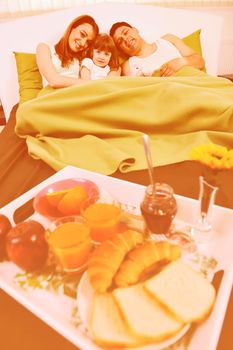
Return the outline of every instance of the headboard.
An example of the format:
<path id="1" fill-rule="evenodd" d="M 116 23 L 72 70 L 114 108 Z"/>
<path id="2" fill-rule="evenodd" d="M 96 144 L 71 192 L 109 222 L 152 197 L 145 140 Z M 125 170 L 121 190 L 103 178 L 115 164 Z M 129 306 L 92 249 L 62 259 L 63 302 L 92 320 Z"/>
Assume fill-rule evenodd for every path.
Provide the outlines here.
<path id="1" fill-rule="evenodd" d="M 102 32 L 108 31 L 113 23 L 117 21 L 126 21 L 138 28 L 143 37 L 151 42 L 165 33 L 173 33 L 181 38 L 201 28 L 201 42 L 203 54 L 206 62 L 206 66 L 208 74 L 217 75 L 218 59 L 220 46 L 222 26 L 222 18 L 217 16 L 200 12 L 170 8 L 164 8 L 155 6 L 131 4 L 114 3 L 110 4 L 99 4 L 81 5 L 74 8 L 52 12 L 46 14 L 22 18 L 8 22 L 0 23 L 0 96 L 6 119 L 8 119 L 12 108 L 19 101 L 18 82 L 16 65 L 13 51 L 33 53 L 36 49 L 37 44 L 42 41 L 52 44 L 56 43 L 58 39 L 63 33 L 68 24 L 76 17 L 82 14 L 89 14 L 93 16 L 97 22 Z"/>

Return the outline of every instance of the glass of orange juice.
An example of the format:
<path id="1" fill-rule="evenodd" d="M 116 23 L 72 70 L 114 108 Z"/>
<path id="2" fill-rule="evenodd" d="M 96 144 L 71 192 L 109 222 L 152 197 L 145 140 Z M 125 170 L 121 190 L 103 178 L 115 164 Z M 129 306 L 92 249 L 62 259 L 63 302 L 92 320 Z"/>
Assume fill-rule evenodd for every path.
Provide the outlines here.
<path id="1" fill-rule="evenodd" d="M 52 251 L 55 256 L 65 272 L 78 272 L 83 270 L 86 266 L 90 255 L 93 248 L 93 243 L 90 236 L 90 228 L 82 217 L 78 216 L 66 216 L 58 219 L 52 222 L 47 232 L 47 240 Z"/>
<path id="2" fill-rule="evenodd" d="M 86 207 L 84 206 L 81 210 L 81 214 L 88 224 L 90 228 L 90 233 L 91 239 L 95 242 L 101 242 L 109 238 L 116 233 L 119 232 L 120 222 L 121 207 L 119 202 L 115 201 L 97 201 L 97 202 Z"/>

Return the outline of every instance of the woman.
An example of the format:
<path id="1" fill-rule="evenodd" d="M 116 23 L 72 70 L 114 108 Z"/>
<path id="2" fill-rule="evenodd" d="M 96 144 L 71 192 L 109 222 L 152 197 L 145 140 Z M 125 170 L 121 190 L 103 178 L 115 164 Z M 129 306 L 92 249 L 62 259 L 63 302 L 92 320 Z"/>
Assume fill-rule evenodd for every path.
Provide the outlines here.
<path id="1" fill-rule="evenodd" d="M 41 43 L 38 45 L 36 54 L 38 66 L 41 74 L 47 81 L 50 86 L 54 88 L 59 88 L 66 87 L 77 84 L 79 84 L 83 81 L 79 78 L 79 69 L 80 63 L 85 56 L 88 48 L 98 34 L 99 30 L 98 26 L 92 17 L 88 15 L 84 15 L 76 18 L 72 21 L 59 41 L 55 46 L 50 46 L 45 43 Z"/>

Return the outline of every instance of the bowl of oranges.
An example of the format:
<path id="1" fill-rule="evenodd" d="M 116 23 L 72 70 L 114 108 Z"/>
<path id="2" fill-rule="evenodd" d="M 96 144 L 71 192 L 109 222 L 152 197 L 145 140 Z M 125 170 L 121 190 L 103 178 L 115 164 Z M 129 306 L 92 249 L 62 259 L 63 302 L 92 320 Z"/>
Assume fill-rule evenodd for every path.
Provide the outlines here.
<path id="1" fill-rule="evenodd" d="M 79 215 L 84 202 L 88 205 L 95 203 L 99 199 L 100 193 L 98 186 L 93 182 L 89 180 L 81 178 L 69 178 L 71 179 L 66 179 L 55 182 L 49 185 L 40 191 L 35 197 L 33 203 L 34 210 L 41 215 L 49 219 L 54 219 L 65 216 L 75 215 Z"/>

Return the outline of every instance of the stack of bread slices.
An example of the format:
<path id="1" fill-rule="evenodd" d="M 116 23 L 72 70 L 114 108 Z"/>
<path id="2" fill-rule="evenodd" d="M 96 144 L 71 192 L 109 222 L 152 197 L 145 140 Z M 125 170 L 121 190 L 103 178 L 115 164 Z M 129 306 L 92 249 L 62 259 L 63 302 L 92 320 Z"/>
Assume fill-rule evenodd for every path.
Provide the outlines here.
<path id="1" fill-rule="evenodd" d="M 98 278 L 93 278 L 94 274 L 93 270 L 95 265 L 90 265 L 90 272 L 87 276 L 94 291 L 89 324 L 89 329 L 95 342 L 103 347 L 135 347 L 147 344 L 160 342 L 173 337 L 181 331 L 190 323 L 204 320 L 210 312 L 214 304 L 215 298 L 215 290 L 211 283 L 199 272 L 195 271 L 191 266 L 184 262 L 174 247 L 168 243 L 162 244 L 142 242 L 136 234 L 136 241 L 140 241 L 139 247 L 133 248 L 134 244 L 131 238 L 131 247 L 125 256 L 121 253 L 117 260 L 118 268 L 110 267 L 114 258 L 114 248 L 109 259 L 104 254 L 104 261 L 109 264 L 97 265 L 98 277 L 101 277 L 101 272 L 110 274 L 113 281 L 117 282 L 119 280 L 114 278 L 119 272 L 124 275 L 126 271 L 128 276 L 124 281 L 130 281 L 130 268 L 134 269 L 137 262 L 135 258 L 141 256 L 137 265 L 149 267 L 149 262 L 153 263 L 157 259 L 166 257 L 166 264 L 149 278 L 140 280 L 134 278 L 134 282 L 119 288 L 116 282 L 111 288 L 105 289 L 103 285 L 110 286 L 109 279 L 100 279 L 101 287 L 99 289 Z M 99 263 L 98 252 L 94 257 L 94 262 Z M 123 270 L 120 269 L 130 258 L 132 259 Z M 134 276 L 140 275 L 132 270 Z M 100 250 L 102 255 L 104 251 L 102 246 Z M 110 244 L 105 244 L 108 249 Z M 139 256 L 137 250 L 141 251 Z M 150 253 L 154 256 L 149 257 Z"/>

